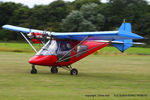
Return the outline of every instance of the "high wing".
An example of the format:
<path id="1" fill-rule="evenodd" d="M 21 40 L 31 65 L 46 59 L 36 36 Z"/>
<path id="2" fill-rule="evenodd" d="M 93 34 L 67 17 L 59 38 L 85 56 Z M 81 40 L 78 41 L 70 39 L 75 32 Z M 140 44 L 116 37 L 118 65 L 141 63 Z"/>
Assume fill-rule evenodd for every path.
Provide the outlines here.
<path id="1" fill-rule="evenodd" d="M 100 40 L 107 41 L 109 42 L 122 52 L 123 52 L 134 44 L 136 43 L 133 43 L 133 39 L 143 39 L 143 37 L 138 35 L 134 33 L 132 33 L 131 24 L 129 23 L 122 23 L 122 24 L 118 31 L 109 31 L 93 32 L 67 32 L 63 33 L 57 32 L 52 32 L 39 30 L 26 28 L 9 25 L 5 25 L 1 27 L 8 30 L 10 30 L 20 32 L 21 32 L 22 35 L 23 35 L 22 33 L 29 33 L 28 36 L 30 36 L 34 34 L 35 33 L 31 33 L 31 32 L 40 33 L 41 37 L 42 35 L 46 36 L 47 39 L 50 39 L 52 37 L 54 39 L 59 39 L 76 40 L 84 41 L 87 40 Z M 23 37 L 28 41 L 29 45 L 30 43 L 25 36 Z M 34 35 L 33 37 L 35 37 Z M 139 42 L 138 44 L 140 44 Z M 44 38 L 45 40 L 45 37 Z"/>
<path id="2" fill-rule="evenodd" d="M 32 29 L 21 27 L 10 25 L 3 25 L 2 28 L 5 28 L 3 29 L 14 31 L 26 33 L 35 32 L 43 33 L 45 31 L 34 29 Z M 47 32 L 48 32 L 48 31 L 47 30 Z"/>
<path id="3" fill-rule="evenodd" d="M 9 30 L 21 32 L 25 33 L 34 32 L 38 32 L 43 34 L 48 33 L 46 34 L 51 35 L 54 37 L 52 38 L 59 39 L 65 39 L 78 40 L 82 40 L 86 37 L 90 37 L 86 40 L 118 40 L 122 39 L 120 40 L 124 39 L 122 40 L 127 39 L 140 39 L 144 38 L 140 36 L 131 32 L 131 24 L 129 23 L 123 23 L 118 31 L 109 31 L 93 32 L 71 32 L 63 33 L 55 32 L 51 32 L 47 31 L 45 32 L 41 30 L 32 29 L 20 27 L 9 25 L 5 25 L 1 27 L 8 30 Z"/>

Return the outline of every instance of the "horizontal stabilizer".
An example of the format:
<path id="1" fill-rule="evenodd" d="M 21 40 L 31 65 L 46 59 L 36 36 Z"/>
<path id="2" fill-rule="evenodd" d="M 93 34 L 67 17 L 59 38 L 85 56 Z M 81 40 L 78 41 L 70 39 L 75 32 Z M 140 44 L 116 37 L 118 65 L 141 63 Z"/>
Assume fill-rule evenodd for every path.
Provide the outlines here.
<path id="1" fill-rule="evenodd" d="M 122 24 L 118 31 L 118 35 L 122 37 L 130 37 L 127 39 L 141 39 L 144 38 L 136 34 L 132 33 L 131 24 L 129 23 L 122 23 Z M 118 38 L 118 40 L 119 40 L 119 39 Z"/>

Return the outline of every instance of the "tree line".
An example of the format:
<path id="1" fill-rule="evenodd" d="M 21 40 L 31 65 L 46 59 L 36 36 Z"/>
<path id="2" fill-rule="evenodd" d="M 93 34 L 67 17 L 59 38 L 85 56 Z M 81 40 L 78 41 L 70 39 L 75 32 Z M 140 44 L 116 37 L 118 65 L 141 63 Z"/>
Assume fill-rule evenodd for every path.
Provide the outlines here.
<path id="1" fill-rule="evenodd" d="M 76 0 L 72 2 L 66 2 L 62 0 L 58 0 L 46 5 L 36 5 L 32 8 L 30 8 L 19 3 L 7 2 L 0 2 L 0 28 L 2 25 L 9 24 L 24 27 L 39 29 L 44 30 L 48 30 L 56 32 L 76 32 L 80 31 L 84 32 L 89 31 L 100 31 L 117 30 L 120 26 L 124 19 L 128 22 L 132 23 L 132 27 L 133 31 L 134 32 L 147 38 L 149 42 L 150 40 L 150 6 L 147 1 L 143 0 L 110 0 L 106 3 L 103 3 L 99 0 Z M 22 39 L 21 35 L 15 32 L 5 30 L 1 28 L 0 29 L 0 40 L 2 41 L 15 40 L 22 40 Z"/>

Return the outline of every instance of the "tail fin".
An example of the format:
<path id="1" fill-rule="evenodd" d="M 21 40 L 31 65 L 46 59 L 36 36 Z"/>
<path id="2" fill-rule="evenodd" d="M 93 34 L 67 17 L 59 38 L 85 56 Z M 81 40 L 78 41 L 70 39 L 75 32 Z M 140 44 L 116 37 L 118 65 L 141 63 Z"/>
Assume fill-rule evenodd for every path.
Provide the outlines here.
<path id="1" fill-rule="evenodd" d="M 131 24 L 129 23 L 122 23 L 122 24 L 119 29 L 119 31 L 123 31 L 121 30 L 125 31 L 132 32 Z"/>
<path id="2" fill-rule="evenodd" d="M 115 41 L 119 41 L 123 43 L 112 43 L 113 47 L 114 46 L 122 52 L 123 52 L 132 46 L 133 46 L 133 40 L 131 39 L 128 39 L 124 40 L 113 40 Z M 121 27 L 119 29 L 119 34 L 122 35 L 129 35 L 133 37 L 135 37 L 140 36 L 135 34 L 133 32 L 132 34 L 131 24 L 129 23 L 122 23 Z"/>

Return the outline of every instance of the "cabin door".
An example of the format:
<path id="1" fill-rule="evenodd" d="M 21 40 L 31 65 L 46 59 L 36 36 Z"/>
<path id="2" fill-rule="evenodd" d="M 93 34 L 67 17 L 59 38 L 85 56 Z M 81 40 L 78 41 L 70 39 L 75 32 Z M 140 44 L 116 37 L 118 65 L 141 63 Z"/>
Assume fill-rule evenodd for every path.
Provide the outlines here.
<path id="1" fill-rule="evenodd" d="M 67 41 L 61 41 L 58 44 L 59 47 L 58 47 L 58 50 L 57 50 L 57 58 L 59 60 L 60 58 L 62 60 L 64 59 L 65 62 L 68 62 L 70 60 L 71 52 L 69 52 L 72 49 L 72 46 L 71 43 Z M 62 58 L 64 58 L 62 59 Z M 69 52 L 69 53 L 68 52 Z"/>

